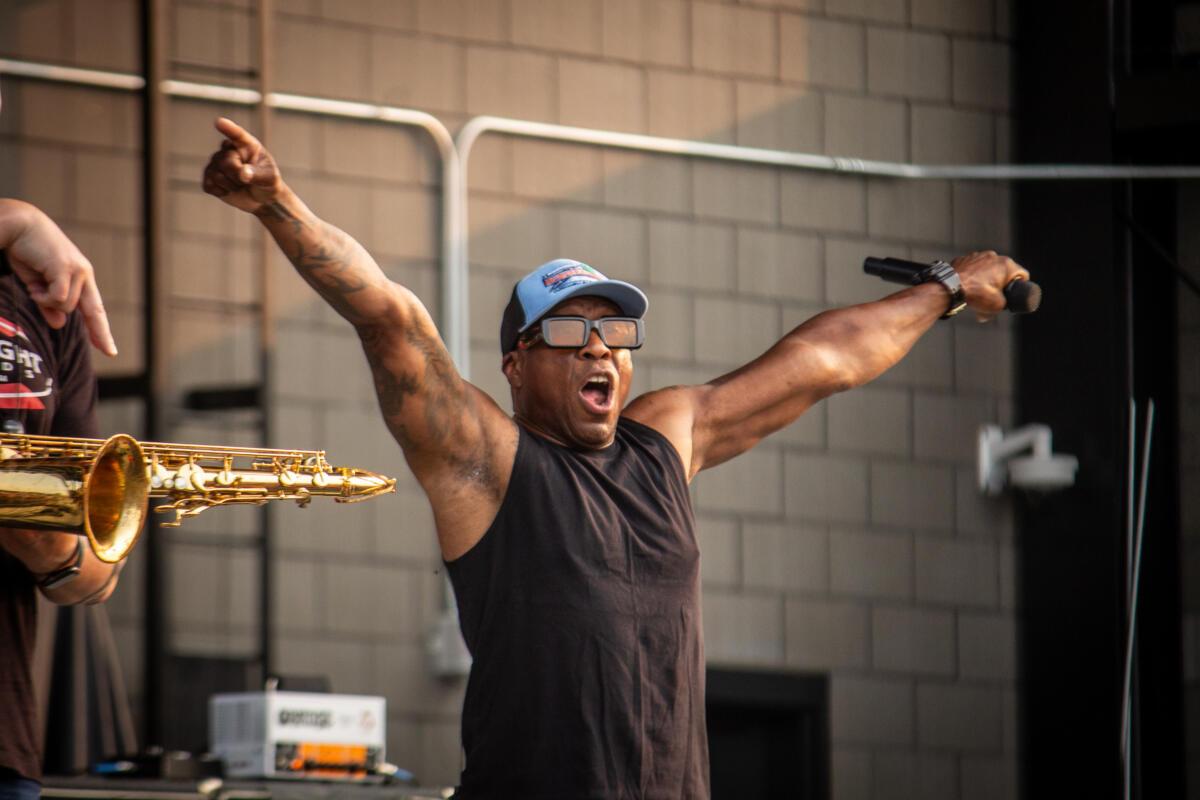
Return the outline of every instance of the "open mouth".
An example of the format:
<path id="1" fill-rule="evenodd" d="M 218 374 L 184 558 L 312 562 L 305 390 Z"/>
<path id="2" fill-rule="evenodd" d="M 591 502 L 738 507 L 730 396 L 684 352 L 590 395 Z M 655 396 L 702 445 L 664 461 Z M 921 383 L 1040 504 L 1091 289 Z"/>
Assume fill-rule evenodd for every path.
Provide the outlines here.
<path id="1" fill-rule="evenodd" d="M 600 414 L 605 413 L 611 409 L 613 394 L 613 384 L 608 375 L 595 375 L 588 379 L 580 390 L 580 395 L 589 411 Z"/>

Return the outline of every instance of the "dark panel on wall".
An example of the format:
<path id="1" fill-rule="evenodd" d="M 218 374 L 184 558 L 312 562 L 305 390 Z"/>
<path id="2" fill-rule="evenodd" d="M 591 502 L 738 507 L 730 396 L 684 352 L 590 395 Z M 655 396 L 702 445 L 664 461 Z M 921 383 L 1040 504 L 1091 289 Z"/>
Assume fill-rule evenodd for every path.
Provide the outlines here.
<path id="1" fill-rule="evenodd" d="M 1121 201 L 1121 188 L 1107 183 L 1028 183 L 1016 190 L 1017 255 L 1044 287 L 1042 311 L 1021 321 L 1017 336 L 1018 421 L 1050 424 L 1056 450 L 1077 455 L 1081 466 L 1075 488 L 1041 498 L 1026 498 L 1019 506 L 1020 708 L 1021 796 L 1118 798 L 1120 785 L 1118 753 L 1121 631 L 1123 452 L 1124 410 L 1118 399 L 1127 395 L 1124 363 L 1124 275 L 1115 257 L 1122 243 L 1112 224 Z M 1107 10 L 1102 3 L 1062 2 L 1054 24 L 1048 26 L 1043 3 L 1024 1 L 1017 5 L 1017 158 L 1022 162 L 1110 163 L 1112 151 Z"/>
<path id="2" fill-rule="evenodd" d="M 1021 702 L 1021 781 L 1023 797 L 1091 796 L 1116 798 L 1122 795 L 1120 732 L 1126 609 L 1126 512 L 1129 398 L 1139 403 L 1139 437 L 1148 397 L 1156 398 L 1156 422 L 1143 561 L 1136 674 L 1134 797 L 1181 797 L 1184 767 L 1181 674 L 1178 447 L 1175 296 L 1179 286 L 1171 265 L 1175 234 L 1175 185 L 1169 181 L 1099 184 L 1019 185 L 1016 196 L 1018 254 L 1046 289 L 1042 313 L 1022 322 L 1018 343 L 1018 419 L 1051 424 L 1057 449 L 1080 457 L 1077 487 L 1055 496 L 1024 499 L 1020 506 Z M 1046 26 L 1042 3 L 1018 1 L 1018 157 L 1022 162 L 1195 163 L 1186 143 L 1198 140 L 1188 114 L 1143 112 L 1163 108 L 1162 91 L 1171 93 L 1180 109 L 1200 88 L 1188 62 L 1172 56 L 1173 3 L 1059 3 L 1054 26 Z"/>

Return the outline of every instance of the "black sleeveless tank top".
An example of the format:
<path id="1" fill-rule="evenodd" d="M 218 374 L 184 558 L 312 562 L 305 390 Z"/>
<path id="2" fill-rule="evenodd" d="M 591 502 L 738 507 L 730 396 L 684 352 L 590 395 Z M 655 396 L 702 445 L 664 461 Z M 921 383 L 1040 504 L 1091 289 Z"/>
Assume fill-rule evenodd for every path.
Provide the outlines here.
<path id="1" fill-rule="evenodd" d="M 608 800 L 708 797 L 708 762 L 704 707 L 704 658 L 700 611 L 699 553 L 687 485 L 680 458 L 666 437 L 643 424 L 621 418 L 613 445 L 601 451 L 579 451 L 559 446 L 521 429 L 512 477 L 497 517 L 478 544 L 447 566 L 459 606 L 461 629 L 474 659 L 464 703 L 462 733 L 466 760 L 457 798 L 601 798 Z"/>

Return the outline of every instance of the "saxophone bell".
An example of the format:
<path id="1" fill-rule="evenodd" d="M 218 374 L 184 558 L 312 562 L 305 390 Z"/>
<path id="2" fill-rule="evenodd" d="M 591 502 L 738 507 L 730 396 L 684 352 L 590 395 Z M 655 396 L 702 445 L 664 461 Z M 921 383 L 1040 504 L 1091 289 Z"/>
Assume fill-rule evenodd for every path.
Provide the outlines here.
<path id="1" fill-rule="evenodd" d="M 62 440 L 69 445 L 46 457 L 32 456 L 22 444 L 23 436 L 5 436 L 0 465 L 0 527 L 73 533 L 87 537 L 92 550 L 101 561 L 114 564 L 124 558 L 136 544 L 146 519 L 150 487 L 144 464 L 145 458 L 139 443 L 129 435 L 119 434 L 106 439 L 94 452 L 70 450 L 70 439 Z"/>

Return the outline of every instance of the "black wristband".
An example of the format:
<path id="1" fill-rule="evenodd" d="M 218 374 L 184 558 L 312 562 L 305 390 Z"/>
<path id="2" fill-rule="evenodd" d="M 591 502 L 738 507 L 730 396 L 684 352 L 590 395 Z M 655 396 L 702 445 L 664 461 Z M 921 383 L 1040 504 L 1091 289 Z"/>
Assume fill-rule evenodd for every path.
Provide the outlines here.
<path id="1" fill-rule="evenodd" d="M 69 564 L 45 575 L 37 581 L 38 585 L 43 591 L 53 589 L 72 581 L 80 574 L 83 561 L 85 556 L 84 537 L 78 535 L 75 559 Z"/>

